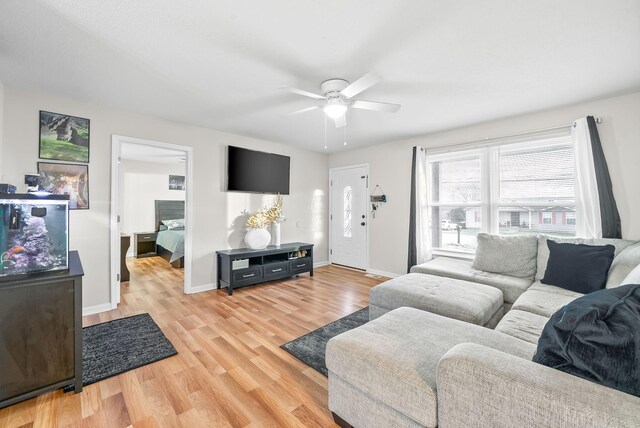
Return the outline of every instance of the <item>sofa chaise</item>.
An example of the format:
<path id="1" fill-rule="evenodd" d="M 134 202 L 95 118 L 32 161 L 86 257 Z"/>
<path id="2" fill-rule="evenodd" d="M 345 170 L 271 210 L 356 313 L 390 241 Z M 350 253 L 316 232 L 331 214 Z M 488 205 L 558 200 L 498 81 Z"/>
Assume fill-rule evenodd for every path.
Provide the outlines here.
<path id="1" fill-rule="evenodd" d="M 335 337 L 327 345 L 326 361 L 329 374 L 329 408 L 343 426 L 367 427 L 560 426 L 640 426 L 640 398 L 589 381 L 531 361 L 544 326 L 553 313 L 582 294 L 540 282 L 545 272 L 549 255 L 546 236 L 535 237 L 534 266 L 528 279 L 474 269 L 472 261 L 440 257 L 412 268 L 411 273 L 374 287 L 371 292 L 371 322 Z M 640 243 L 626 240 L 598 240 L 566 239 L 562 242 L 615 246 L 615 257 L 608 273 L 607 289 L 630 283 L 640 283 Z M 490 322 L 492 310 L 502 318 Z M 502 307 L 496 308 L 495 297 L 501 297 Z M 495 294 L 481 287 L 494 288 Z M 474 302 L 478 302 L 478 310 L 474 310 Z"/>

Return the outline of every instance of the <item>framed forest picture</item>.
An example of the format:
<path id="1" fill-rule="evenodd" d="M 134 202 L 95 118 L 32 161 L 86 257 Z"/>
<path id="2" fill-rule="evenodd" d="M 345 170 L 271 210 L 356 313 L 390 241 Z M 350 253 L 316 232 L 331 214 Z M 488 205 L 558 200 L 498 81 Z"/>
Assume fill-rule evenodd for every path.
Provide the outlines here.
<path id="1" fill-rule="evenodd" d="M 90 127 L 90 123 L 89 119 L 44 111 L 40 111 L 39 156 L 41 159 L 45 159 L 74 162 L 89 163 Z"/>
<path id="2" fill-rule="evenodd" d="M 38 172 L 40 175 L 40 185 L 41 189 L 57 195 L 69 195 L 70 199 L 69 206 L 70 209 L 89 209 L 89 184 L 88 165 L 38 162 Z"/>

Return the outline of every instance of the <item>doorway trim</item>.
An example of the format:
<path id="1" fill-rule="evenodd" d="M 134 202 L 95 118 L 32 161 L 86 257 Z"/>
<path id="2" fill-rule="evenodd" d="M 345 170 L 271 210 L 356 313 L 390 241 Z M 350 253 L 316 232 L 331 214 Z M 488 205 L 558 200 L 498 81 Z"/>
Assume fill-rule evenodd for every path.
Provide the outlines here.
<path id="1" fill-rule="evenodd" d="M 185 153 L 185 231 L 184 254 L 184 294 L 190 294 L 197 291 L 192 288 L 193 213 L 192 205 L 193 201 L 193 147 L 184 146 L 156 141 L 113 134 L 112 139 L 111 164 L 111 189 L 110 224 L 110 242 L 111 246 L 110 253 L 110 274 L 110 297 L 111 309 L 116 309 L 120 301 L 120 283 L 119 279 L 120 269 L 120 241 L 118 220 L 119 174 L 119 157 L 123 143 L 127 143 L 176 150 Z"/>
<path id="2" fill-rule="evenodd" d="M 366 241 L 365 256 L 365 264 L 364 271 L 369 273 L 369 257 L 370 253 L 369 249 L 370 245 L 370 235 L 369 231 L 371 216 L 368 208 L 369 204 L 368 198 L 369 196 L 369 163 L 360 163 L 362 164 L 357 164 L 339 167 L 329 168 L 329 202 L 328 206 L 329 210 L 328 240 L 329 248 L 329 264 L 333 264 L 332 257 L 332 232 L 333 234 L 332 225 L 332 202 L 334 190 L 332 184 L 332 172 L 337 171 L 364 167 L 366 170 L 366 193 L 365 198 L 367 198 L 365 205 L 367 208 L 365 232 Z"/>

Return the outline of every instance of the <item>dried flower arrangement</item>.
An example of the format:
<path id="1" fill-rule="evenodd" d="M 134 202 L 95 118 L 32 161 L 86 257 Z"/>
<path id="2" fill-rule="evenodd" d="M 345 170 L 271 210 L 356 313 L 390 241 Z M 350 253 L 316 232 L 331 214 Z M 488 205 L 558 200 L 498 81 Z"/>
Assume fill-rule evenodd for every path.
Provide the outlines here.
<path id="1" fill-rule="evenodd" d="M 249 215 L 245 224 L 245 227 L 250 228 L 265 228 L 269 225 L 275 223 L 280 223 L 285 220 L 282 210 L 283 202 L 282 197 L 279 193 L 276 199 L 270 208 L 262 208 Z"/>
<path id="2" fill-rule="evenodd" d="M 278 194 L 276 199 L 270 208 L 265 212 L 271 224 L 272 223 L 280 223 L 284 221 L 285 217 L 282 212 L 283 202 L 282 195 Z"/>
<path id="3" fill-rule="evenodd" d="M 245 227 L 250 228 L 262 229 L 267 227 L 271 222 L 267 216 L 265 209 L 261 208 L 250 215 L 246 220 Z"/>

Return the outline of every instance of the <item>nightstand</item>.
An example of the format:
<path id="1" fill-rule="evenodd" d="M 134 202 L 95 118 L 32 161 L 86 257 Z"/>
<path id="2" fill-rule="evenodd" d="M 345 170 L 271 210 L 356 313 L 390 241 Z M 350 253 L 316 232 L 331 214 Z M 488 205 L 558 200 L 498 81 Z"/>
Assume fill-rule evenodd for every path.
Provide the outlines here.
<path id="1" fill-rule="evenodd" d="M 157 233 L 153 232 L 146 232 L 144 233 L 134 233 L 134 253 L 136 258 L 141 258 L 145 257 L 156 256 L 157 252 L 156 241 Z"/>

